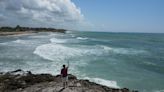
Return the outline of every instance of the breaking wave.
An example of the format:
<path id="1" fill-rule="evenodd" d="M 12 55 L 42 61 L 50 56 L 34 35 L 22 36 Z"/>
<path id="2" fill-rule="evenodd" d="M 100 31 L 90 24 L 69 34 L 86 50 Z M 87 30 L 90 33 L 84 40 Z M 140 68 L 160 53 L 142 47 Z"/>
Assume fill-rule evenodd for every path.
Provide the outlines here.
<path id="1" fill-rule="evenodd" d="M 80 56 L 81 54 L 79 49 L 75 49 L 74 47 L 74 49 L 69 47 L 66 47 L 62 45 L 56 44 L 43 44 L 45 45 L 38 46 L 34 52 L 34 54 L 36 54 L 46 59 L 54 61 L 55 60 L 63 60 L 67 58 L 69 58 L 75 56 Z"/>
<path id="2" fill-rule="evenodd" d="M 53 38 L 54 39 L 51 39 L 52 42 L 56 42 L 54 43 L 46 44 L 38 46 L 33 53 L 38 55 L 46 59 L 51 60 L 61 60 L 68 59 L 74 57 L 91 56 L 98 56 L 111 54 L 115 53 L 116 54 L 131 54 L 131 55 L 143 53 L 145 52 L 143 51 L 131 49 L 117 48 L 113 48 L 106 46 L 101 45 L 89 46 L 82 45 L 74 47 L 70 47 L 59 44 L 55 44 L 58 43 L 63 43 L 67 41 L 63 40 L 57 40 Z"/>
<path id="3" fill-rule="evenodd" d="M 67 41 L 68 40 L 60 39 L 52 38 L 49 40 L 53 43 L 66 43 Z"/>
<path id="4" fill-rule="evenodd" d="M 89 38 L 83 37 L 78 37 L 75 39 L 82 40 L 87 40 Z"/>
<path id="5" fill-rule="evenodd" d="M 107 80 L 100 78 L 91 78 L 87 77 L 84 79 L 87 79 L 98 84 L 99 84 L 110 87 L 115 88 L 120 88 L 118 85 L 116 81 L 111 80 Z"/>
<path id="6" fill-rule="evenodd" d="M 26 41 L 18 39 L 12 42 L 16 43 L 25 44 L 26 44 Z"/>

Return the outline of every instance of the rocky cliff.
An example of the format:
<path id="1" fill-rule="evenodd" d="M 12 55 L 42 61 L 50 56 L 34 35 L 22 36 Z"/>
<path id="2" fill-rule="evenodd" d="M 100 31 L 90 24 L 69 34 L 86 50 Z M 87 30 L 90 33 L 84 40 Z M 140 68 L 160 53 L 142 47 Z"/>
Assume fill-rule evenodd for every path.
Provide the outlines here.
<path id="1" fill-rule="evenodd" d="M 74 76 L 70 74 L 69 73 L 68 80 L 69 78 L 68 87 L 64 88 L 63 88 L 61 79 L 60 75 L 54 76 L 50 74 L 33 74 L 29 71 L 23 71 L 20 69 L 17 70 L 5 73 L 0 73 L 0 92 L 138 92 L 136 91 L 130 91 L 129 89 L 125 88 L 119 89 L 111 88 L 104 86 L 91 82 L 88 80 L 80 80 L 78 79 Z"/>

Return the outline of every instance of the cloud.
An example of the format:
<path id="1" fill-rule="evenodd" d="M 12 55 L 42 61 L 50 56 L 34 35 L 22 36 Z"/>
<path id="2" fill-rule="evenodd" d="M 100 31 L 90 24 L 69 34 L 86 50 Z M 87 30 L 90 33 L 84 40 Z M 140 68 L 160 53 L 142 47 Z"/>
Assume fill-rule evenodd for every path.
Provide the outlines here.
<path id="1" fill-rule="evenodd" d="M 84 19 L 83 15 L 78 7 L 70 0 L 0 0 L 0 20 L 2 20 L 4 21 L 0 21 L 1 26 L 7 25 L 8 26 L 14 26 L 18 24 L 23 26 L 42 27 L 53 27 L 66 28 L 70 28 L 74 27 L 75 28 L 79 26 L 84 23 Z"/>

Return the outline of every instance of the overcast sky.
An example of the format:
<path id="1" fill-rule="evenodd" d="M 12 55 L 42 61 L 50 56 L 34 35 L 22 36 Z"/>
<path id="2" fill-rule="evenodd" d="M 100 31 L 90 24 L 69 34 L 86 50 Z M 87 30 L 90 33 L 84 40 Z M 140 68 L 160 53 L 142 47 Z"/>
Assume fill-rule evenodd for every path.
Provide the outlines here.
<path id="1" fill-rule="evenodd" d="M 164 0 L 0 0 L 0 26 L 15 26 L 17 25 L 35 27 L 48 27 L 61 28 L 78 30 L 87 31 L 98 31 L 121 32 L 150 32 L 152 33 L 157 32 L 164 33 Z"/>

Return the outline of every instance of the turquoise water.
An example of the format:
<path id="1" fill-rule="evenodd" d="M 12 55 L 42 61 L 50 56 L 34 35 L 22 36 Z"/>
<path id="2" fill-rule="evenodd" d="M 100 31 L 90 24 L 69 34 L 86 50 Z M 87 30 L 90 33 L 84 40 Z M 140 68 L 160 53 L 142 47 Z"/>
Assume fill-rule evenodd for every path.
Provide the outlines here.
<path id="1" fill-rule="evenodd" d="M 141 92 L 164 92 L 164 34 L 157 34 L 135 33 L 117 33 L 95 32 L 74 32 L 70 31 L 66 34 L 54 33 L 44 33 L 25 35 L 0 37 L 0 71 L 7 71 L 14 70 L 20 68 L 24 70 L 29 70 L 35 73 L 49 73 L 56 74 L 60 73 L 60 71 L 62 64 L 66 64 L 69 62 L 70 65 L 69 72 L 83 79 L 88 79 L 97 83 L 112 87 L 120 88 L 125 87 L 132 89 L 138 90 Z"/>

